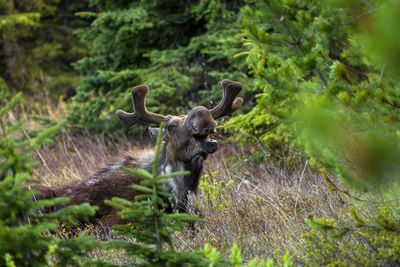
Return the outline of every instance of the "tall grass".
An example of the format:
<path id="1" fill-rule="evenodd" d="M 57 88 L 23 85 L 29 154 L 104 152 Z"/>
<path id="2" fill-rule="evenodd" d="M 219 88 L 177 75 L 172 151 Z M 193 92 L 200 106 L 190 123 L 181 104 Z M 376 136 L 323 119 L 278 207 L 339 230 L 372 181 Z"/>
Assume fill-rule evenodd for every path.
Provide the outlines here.
<path id="1" fill-rule="evenodd" d="M 336 193 L 329 193 L 327 187 L 319 175 L 314 174 L 306 164 L 301 168 L 296 168 L 289 173 L 283 171 L 278 167 L 281 163 L 272 161 L 267 165 L 261 164 L 255 165 L 249 163 L 239 169 L 234 167 L 235 161 L 225 160 L 240 153 L 242 162 L 251 162 L 243 160 L 250 156 L 232 144 L 226 144 L 206 162 L 204 180 L 201 184 L 198 203 L 200 212 L 205 220 L 204 224 L 198 226 L 198 230 L 192 238 L 190 232 L 180 234 L 177 239 L 180 245 L 187 249 L 196 249 L 202 247 L 205 242 L 209 243 L 223 251 L 227 251 L 234 241 L 238 244 L 244 258 L 249 259 L 256 257 L 263 258 L 273 257 L 275 253 L 283 254 L 287 250 L 301 254 L 304 242 L 301 235 L 308 226 L 304 219 L 311 214 L 318 216 L 327 216 L 337 219 L 347 215 L 347 207 L 342 197 Z M 217 201 L 207 201 L 211 194 L 202 189 L 213 183 Z M 229 183 L 218 183 L 214 180 L 233 181 Z"/>
<path id="2" fill-rule="evenodd" d="M 125 136 L 117 136 L 112 139 L 99 135 L 94 136 L 88 133 L 85 133 L 78 136 L 71 136 L 66 133 L 62 133 L 54 144 L 50 146 L 46 146 L 37 151 L 36 158 L 40 163 L 40 167 L 35 169 L 34 176 L 38 181 L 48 185 L 56 185 L 64 183 L 71 180 L 83 178 L 91 174 L 117 159 L 120 154 L 124 151 L 143 148 L 144 138 L 129 141 Z"/>
<path id="3" fill-rule="evenodd" d="M 227 253 L 235 241 L 239 246 L 245 259 L 273 257 L 275 253 L 282 254 L 287 250 L 301 254 L 304 241 L 301 236 L 307 226 L 305 219 L 308 215 L 325 216 L 337 219 L 347 216 L 347 207 L 342 196 L 333 192 L 328 192 L 328 188 L 319 175 L 313 173 L 306 162 L 296 168 L 285 171 L 280 167 L 280 162 L 271 161 L 267 164 L 251 164 L 246 150 L 221 139 L 219 150 L 205 161 L 202 180 L 196 197 L 197 211 L 205 222 L 195 225 L 195 231 L 188 229 L 175 235 L 175 245 L 182 250 L 195 250 L 203 247 L 206 242 Z M 42 147 L 36 154 L 36 159 L 41 163 L 34 173 L 34 178 L 43 184 L 54 185 L 85 177 L 114 161 L 125 151 L 146 149 L 152 146 L 146 137 L 137 137 L 127 138 L 119 135 L 112 139 L 97 135 L 83 134 L 79 136 L 73 136 L 63 133 L 53 145 Z M 236 166 L 239 160 L 241 167 Z"/>

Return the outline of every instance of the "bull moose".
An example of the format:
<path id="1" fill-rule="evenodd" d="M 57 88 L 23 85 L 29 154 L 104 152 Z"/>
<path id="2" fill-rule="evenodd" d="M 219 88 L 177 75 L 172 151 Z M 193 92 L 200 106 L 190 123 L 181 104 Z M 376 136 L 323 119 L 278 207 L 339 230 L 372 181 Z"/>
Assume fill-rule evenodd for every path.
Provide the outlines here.
<path id="1" fill-rule="evenodd" d="M 210 137 L 216 132 L 216 119 L 226 115 L 230 115 L 242 105 L 243 101 L 240 97 L 236 98 L 242 88 L 241 83 L 223 79 L 221 83 L 223 90 L 223 97 L 220 103 L 210 110 L 203 106 L 195 106 L 187 115 L 173 116 L 165 116 L 148 111 L 145 105 L 149 88 L 145 85 L 136 86 L 131 90 L 133 104 L 135 113 L 128 113 L 119 109 L 116 114 L 124 127 L 130 128 L 136 124 L 151 124 L 160 125 L 163 121 L 165 126 L 158 165 L 158 174 L 167 174 L 180 171 L 189 171 L 191 174 L 169 178 L 166 183 L 172 196 L 169 201 L 166 212 L 181 211 L 188 211 L 189 202 L 188 195 L 196 192 L 201 174 L 204 160 L 217 150 L 217 141 Z M 123 166 L 133 169 L 144 169 L 151 172 L 155 154 L 155 150 L 145 150 L 141 151 L 128 151 L 117 161 L 86 178 L 71 181 L 65 184 L 49 187 L 36 185 L 31 187 L 38 191 L 35 199 L 47 199 L 55 197 L 70 197 L 69 205 L 81 204 L 85 202 L 100 207 L 91 221 L 99 220 L 101 224 L 108 227 L 118 223 L 123 223 L 113 207 L 106 204 L 105 200 L 115 197 L 123 198 L 132 201 L 137 193 L 132 189 L 131 185 L 140 183 L 140 178 L 127 173 L 119 168 Z M 149 128 L 150 135 L 157 136 L 160 128 Z"/>

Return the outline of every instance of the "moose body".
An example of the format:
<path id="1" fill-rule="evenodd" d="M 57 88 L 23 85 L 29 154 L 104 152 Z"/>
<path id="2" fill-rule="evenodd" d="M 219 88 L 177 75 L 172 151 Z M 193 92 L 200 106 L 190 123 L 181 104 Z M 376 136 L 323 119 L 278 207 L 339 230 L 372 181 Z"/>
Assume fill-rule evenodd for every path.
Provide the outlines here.
<path id="1" fill-rule="evenodd" d="M 164 121 L 165 125 L 158 165 L 158 174 L 167 174 L 180 171 L 190 171 L 188 175 L 173 177 L 167 180 L 166 185 L 169 189 L 172 197 L 166 201 L 169 205 L 166 211 L 172 212 L 177 210 L 187 212 L 191 209 L 188 196 L 196 192 L 201 174 L 204 161 L 210 153 L 214 153 L 217 149 L 217 142 L 210 137 L 216 132 L 216 119 L 223 116 L 232 114 L 242 103 L 242 98 L 236 98 L 242 87 L 241 83 L 224 80 L 222 84 L 224 95 L 222 101 L 214 108 L 210 110 L 201 106 L 194 107 L 187 115 L 177 116 L 164 116 L 147 111 L 145 104 L 145 99 L 149 89 L 145 86 L 137 86 L 132 89 L 132 97 L 135 113 L 129 113 L 119 110 L 117 116 L 125 127 L 129 128 L 138 123 L 149 123 L 158 125 Z M 86 202 L 99 207 L 91 222 L 99 222 L 106 227 L 118 223 L 123 223 L 113 207 L 106 204 L 105 200 L 117 197 L 133 201 L 137 193 L 132 189 L 131 185 L 139 183 L 141 179 L 122 170 L 121 166 L 133 169 L 144 169 L 150 172 L 154 161 L 155 151 L 149 150 L 138 152 L 127 152 L 116 162 L 107 166 L 98 172 L 86 178 L 72 181 L 68 183 L 52 187 L 32 186 L 38 193 L 35 199 L 46 199 L 56 197 L 70 197 L 69 206 Z M 159 128 L 149 128 L 149 132 L 152 137 L 158 136 Z"/>

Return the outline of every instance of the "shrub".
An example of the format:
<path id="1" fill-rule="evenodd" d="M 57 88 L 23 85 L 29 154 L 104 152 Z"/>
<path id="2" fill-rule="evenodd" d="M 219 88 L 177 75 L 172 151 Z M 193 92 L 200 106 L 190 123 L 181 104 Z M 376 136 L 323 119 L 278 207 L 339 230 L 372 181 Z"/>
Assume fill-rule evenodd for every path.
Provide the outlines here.
<path id="1" fill-rule="evenodd" d="M 286 144 L 310 157 L 313 166 L 324 167 L 338 175 L 341 179 L 361 186 L 366 179 L 373 184 L 384 178 L 393 177 L 398 168 L 394 166 L 399 159 L 399 149 L 390 145 L 399 141 L 396 132 L 399 126 L 400 118 L 397 109 L 400 90 L 391 72 L 387 72 L 384 64 L 375 60 L 374 54 L 366 48 L 365 39 L 358 28 L 360 20 L 372 18 L 373 12 L 386 10 L 385 5 L 377 4 L 369 7 L 360 4 L 359 8 L 365 13 L 353 14 L 351 9 L 346 9 L 334 4 L 319 3 L 312 1 L 285 1 L 276 0 L 267 2 L 257 1 L 242 9 L 245 43 L 249 48 L 246 60 L 252 73 L 255 77 L 255 85 L 263 91 L 256 96 L 257 104 L 251 112 L 230 119 L 231 128 L 242 131 L 237 137 L 247 143 L 252 143 L 256 140 L 271 147 L 277 144 Z M 386 5 L 390 5 L 391 1 L 385 1 Z"/>
<path id="2" fill-rule="evenodd" d="M 7 118 L 8 113 L 22 100 L 21 92 L 8 100 L 7 89 L 3 83 L 1 87 L 0 96 L 1 107 L 0 112 L 0 256 L 0 265 L 15 266 L 39 266 L 56 264 L 61 266 L 76 265 L 95 261 L 87 256 L 87 252 L 99 245 L 85 234 L 73 239 L 60 239 L 50 233 L 56 229 L 59 223 L 63 222 L 74 224 L 74 217 L 79 216 L 84 219 L 95 214 L 95 209 L 87 204 L 65 208 L 49 214 L 42 213 L 39 209 L 45 209 L 61 203 L 65 203 L 69 199 L 59 198 L 48 200 L 34 201 L 34 191 L 28 189 L 28 183 L 33 183 L 30 179 L 32 168 L 37 164 L 31 161 L 32 151 L 38 148 L 40 144 L 51 142 L 50 136 L 60 129 L 62 123 L 41 131 L 33 139 L 25 135 L 22 121 L 14 123 Z"/>
<path id="3" fill-rule="evenodd" d="M 369 219 L 361 215 L 353 208 L 350 211 L 354 219 L 353 223 L 348 225 L 340 225 L 328 218 L 317 218 L 311 217 L 307 219 L 311 229 L 302 236 L 308 241 L 305 243 L 306 252 L 301 260 L 305 265 L 316 265 L 349 266 L 349 265 L 372 266 L 380 265 L 387 266 L 394 266 L 400 263 L 400 223 L 399 210 L 399 206 L 386 204 L 380 207 L 374 218 Z"/>
<path id="4" fill-rule="evenodd" d="M 217 181 L 216 176 L 218 172 L 213 172 L 210 176 L 206 174 L 202 176 L 199 184 L 199 188 L 202 199 L 204 205 L 207 206 L 213 207 L 220 211 L 230 207 L 230 202 L 226 198 L 227 189 L 231 187 L 233 180 L 226 181 L 222 180 Z"/>

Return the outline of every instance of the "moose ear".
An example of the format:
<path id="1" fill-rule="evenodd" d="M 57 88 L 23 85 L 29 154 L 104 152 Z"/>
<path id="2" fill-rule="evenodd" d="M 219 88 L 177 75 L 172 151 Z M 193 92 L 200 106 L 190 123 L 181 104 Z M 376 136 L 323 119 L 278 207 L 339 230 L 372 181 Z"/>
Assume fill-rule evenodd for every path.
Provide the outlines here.
<path id="1" fill-rule="evenodd" d="M 148 130 L 151 138 L 154 143 L 158 140 L 157 139 L 160 129 L 159 128 L 149 127 Z M 162 140 L 166 141 L 167 139 L 167 135 L 165 130 L 163 133 Z"/>
<path id="2" fill-rule="evenodd" d="M 160 130 L 161 129 L 157 128 L 149 127 L 148 130 L 149 133 L 152 141 L 155 142 L 157 141 L 157 137 Z"/>

